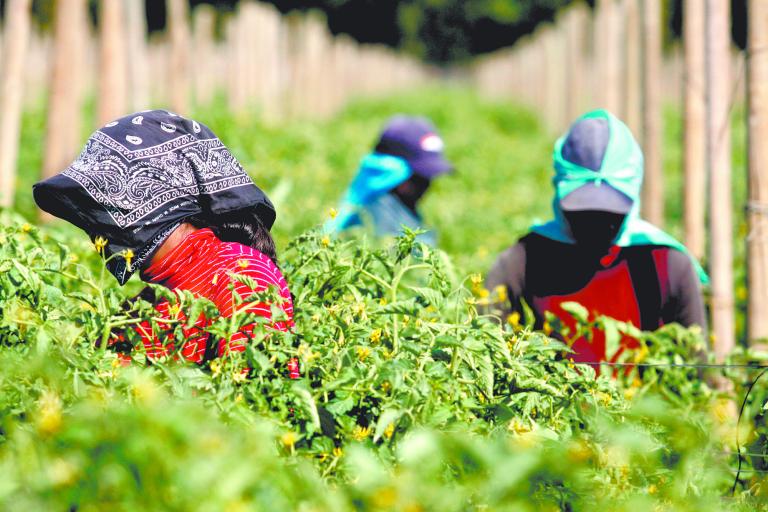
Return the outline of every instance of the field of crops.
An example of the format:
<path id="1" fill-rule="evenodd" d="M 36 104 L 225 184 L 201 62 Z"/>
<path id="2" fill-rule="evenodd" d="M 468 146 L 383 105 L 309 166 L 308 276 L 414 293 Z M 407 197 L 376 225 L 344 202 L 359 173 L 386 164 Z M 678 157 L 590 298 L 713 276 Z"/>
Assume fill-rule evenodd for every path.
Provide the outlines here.
<path id="1" fill-rule="evenodd" d="M 766 510 L 768 431 L 763 414 L 767 394 L 761 380 L 751 391 L 739 423 L 735 420 L 744 395 L 762 369 L 742 366 L 760 354 L 733 354 L 729 370 L 690 367 L 705 343 L 698 332 L 669 325 L 657 333 L 636 333 L 643 346 L 625 362 L 637 365 L 596 375 L 591 367 L 571 364 L 561 342 L 526 327 L 523 319 L 511 318 L 502 326 L 483 316 L 482 276 L 497 253 L 550 210 L 549 165 L 553 138 L 544 132 L 534 114 L 508 105 L 489 104 L 460 91 L 434 91 L 354 105 L 332 121 L 266 127 L 214 107 L 195 114 L 218 134 L 275 201 L 279 213 L 275 229 L 282 267 L 296 300 L 296 332 L 257 338 L 245 353 L 198 368 L 170 358 L 147 365 L 140 354 L 126 367 L 100 341 L 152 314 L 148 304 L 136 302 L 128 312 L 122 304 L 142 287 L 138 280 L 119 290 L 85 236 L 65 226 L 36 226 L 29 189 L 40 162 L 41 112 L 26 114 L 17 213 L 2 212 L 0 234 L 0 510 L 390 510 L 394 511 L 537 510 Z M 332 240 L 312 228 L 325 221 L 383 121 L 394 111 L 425 113 L 441 128 L 457 172 L 437 183 L 425 202 L 425 217 L 438 229 L 441 251 L 419 245 L 408 235 L 385 247 L 366 240 Z M 219 320 L 209 329 L 223 336 L 254 320 L 247 317 Z M 301 378 L 291 380 L 285 366 L 292 356 L 300 360 Z M 600 318 L 607 332 L 633 331 L 631 326 Z M 210 306 L 185 296 L 179 307 L 199 311 Z M 668 155 L 674 165 L 676 135 L 670 130 Z M 680 211 L 674 192 L 670 192 L 671 212 Z M 672 191 L 678 174 L 669 173 Z M 572 313 L 585 320 L 575 304 Z"/>

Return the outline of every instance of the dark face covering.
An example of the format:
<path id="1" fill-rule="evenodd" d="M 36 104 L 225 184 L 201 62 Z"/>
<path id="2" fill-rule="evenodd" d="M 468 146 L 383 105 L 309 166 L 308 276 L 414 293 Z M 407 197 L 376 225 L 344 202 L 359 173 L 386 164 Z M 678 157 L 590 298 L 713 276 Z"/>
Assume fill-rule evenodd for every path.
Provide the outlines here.
<path id="1" fill-rule="evenodd" d="M 567 211 L 563 212 L 573 238 L 579 247 L 599 256 L 604 254 L 613 243 L 627 215 L 602 211 L 586 210 L 584 211 Z"/>
<path id="2" fill-rule="evenodd" d="M 430 180 L 424 177 L 417 175 L 412 175 L 411 177 L 393 190 L 392 193 L 402 201 L 404 205 L 408 207 L 411 211 L 416 212 L 416 206 L 418 202 L 428 189 L 430 184 Z"/>

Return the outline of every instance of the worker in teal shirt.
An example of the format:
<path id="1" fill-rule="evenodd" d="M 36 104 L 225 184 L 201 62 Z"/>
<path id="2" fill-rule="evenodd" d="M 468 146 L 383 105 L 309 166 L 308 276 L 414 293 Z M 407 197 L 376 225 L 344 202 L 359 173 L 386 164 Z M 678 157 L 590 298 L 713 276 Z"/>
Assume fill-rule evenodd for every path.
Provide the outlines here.
<path id="1" fill-rule="evenodd" d="M 363 158 L 357 173 L 346 193 L 338 216 L 326 226 L 326 230 L 337 233 L 358 226 L 368 227 L 379 237 L 400 235 L 404 227 L 411 229 L 423 229 L 424 225 L 417 206 L 434 179 L 451 171 L 453 167 L 445 158 L 443 152 L 444 144 L 432 123 L 427 118 L 398 115 L 389 120 L 373 151 Z M 434 231 L 428 231 L 419 236 L 421 241 L 434 245 L 436 240 Z"/>

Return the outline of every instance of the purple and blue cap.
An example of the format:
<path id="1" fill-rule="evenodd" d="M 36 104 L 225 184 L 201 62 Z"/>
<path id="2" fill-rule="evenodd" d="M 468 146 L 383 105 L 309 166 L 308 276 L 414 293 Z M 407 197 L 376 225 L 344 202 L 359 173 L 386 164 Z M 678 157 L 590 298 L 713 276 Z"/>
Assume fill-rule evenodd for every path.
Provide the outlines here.
<path id="1" fill-rule="evenodd" d="M 431 180 L 454 169 L 453 165 L 444 158 L 444 143 L 433 124 L 427 118 L 411 116 L 399 115 L 390 119 L 381 135 L 375 148 L 376 152 L 395 156 L 403 158 L 410 166 L 414 174 Z"/>
<path id="2" fill-rule="evenodd" d="M 572 126 L 562 147 L 561 153 L 563 158 L 575 164 L 598 173 L 601 171 L 610 138 L 610 127 L 607 119 L 599 118 L 587 118 L 579 121 Z M 564 197 L 560 202 L 561 209 L 568 211 L 581 211 L 592 210 L 603 211 L 627 215 L 633 207 L 633 199 L 608 184 L 598 184 L 593 182 L 582 186 Z"/>

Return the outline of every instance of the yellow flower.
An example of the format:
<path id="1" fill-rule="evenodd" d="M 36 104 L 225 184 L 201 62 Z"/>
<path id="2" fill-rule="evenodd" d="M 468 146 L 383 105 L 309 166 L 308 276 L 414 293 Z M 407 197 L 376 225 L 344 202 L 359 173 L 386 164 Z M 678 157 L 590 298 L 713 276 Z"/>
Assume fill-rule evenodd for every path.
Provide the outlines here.
<path id="1" fill-rule="evenodd" d="M 364 317 L 366 312 L 366 306 L 364 302 L 355 302 L 352 306 L 352 313 L 359 317 Z"/>
<path id="2" fill-rule="evenodd" d="M 247 372 L 243 370 L 235 370 L 232 375 L 233 381 L 236 383 L 242 383 L 246 381 L 247 379 Z"/>
<path id="3" fill-rule="evenodd" d="M 138 380 L 131 386 L 130 391 L 133 397 L 137 402 L 145 404 L 150 404 L 158 398 L 159 393 L 157 387 L 151 379 L 143 378 Z"/>
<path id="4" fill-rule="evenodd" d="M 134 253 L 131 249 L 127 249 L 123 252 L 123 256 L 126 262 L 127 267 L 130 272 L 131 267 L 131 263 L 134 257 Z"/>
<path id="5" fill-rule="evenodd" d="M 292 450 L 298 438 L 297 433 L 290 431 L 283 434 L 280 439 L 281 442 L 284 447 L 290 450 Z"/>
<path id="6" fill-rule="evenodd" d="M 69 258 L 70 263 L 76 263 L 79 261 L 79 257 L 75 254 L 71 254 Z"/>
<path id="7" fill-rule="evenodd" d="M 218 360 L 212 360 L 210 364 L 210 368 L 212 372 L 212 377 L 217 377 L 221 372 L 221 362 Z"/>
<path id="8" fill-rule="evenodd" d="M 605 406 L 609 405 L 612 401 L 612 396 L 602 391 L 598 391 L 595 395 L 596 398 Z"/>
<path id="9" fill-rule="evenodd" d="M 519 327 L 520 323 L 521 316 L 519 312 L 515 311 L 516 312 L 513 312 L 507 316 L 507 323 L 514 327 Z"/>
<path id="10" fill-rule="evenodd" d="M 550 335 L 553 331 L 551 324 L 547 321 L 545 321 L 543 325 L 543 331 L 546 335 Z"/>
<path id="11" fill-rule="evenodd" d="M 323 247 L 327 247 L 330 245 L 331 241 L 329 237 L 329 236 L 325 235 L 321 240 L 321 243 Z"/>
<path id="12" fill-rule="evenodd" d="M 39 403 L 39 415 L 37 419 L 37 428 L 40 433 L 46 435 L 54 434 L 60 430 L 62 422 L 62 404 L 58 395 L 53 392 L 45 391 L 40 398 Z"/>
<path id="13" fill-rule="evenodd" d="M 503 285 L 499 285 L 494 288 L 494 292 L 496 296 L 500 302 L 505 302 L 508 298 L 506 286 Z"/>
<path id="14" fill-rule="evenodd" d="M 238 259 L 237 262 L 238 266 L 243 269 L 247 269 L 249 266 L 249 262 L 245 259 Z"/>
<path id="15" fill-rule="evenodd" d="M 469 297 L 465 299 L 465 303 L 468 305 L 475 305 L 476 303 L 476 301 L 474 297 Z"/>
<path id="16" fill-rule="evenodd" d="M 335 208 L 331 208 L 329 211 L 329 215 L 331 219 L 335 219 L 337 217 L 338 213 L 338 212 Z"/>
<path id="17" fill-rule="evenodd" d="M 470 280 L 473 286 L 478 286 L 482 284 L 482 277 L 479 273 L 475 273 L 470 275 Z"/>
<path id="18" fill-rule="evenodd" d="M 648 486 L 647 490 L 648 494 L 655 494 L 658 490 L 657 486 L 654 484 L 652 484 Z"/>
<path id="19" fill-rule="evenodd" d="M 645 360 L 649 352 L 647 345 L 643 344 L 635 353 L 633 359 L 635 363 L 640 363 Z"/>
<path id="20" fill-rule="evenodd" d="M 371 343 L 376 344 L 380 342 L 382 335 L 382 330 L 380 329 L 375 329 L 371 332 L 370 337 L 370 339 Z"/>
<path id="21" fill-rule="evenodd" d="M 581 463 L 589 459 L 592 455 L 592 451 L 585 441 L 577 440 L 571 444 L 568 448 L 567 454 L 569 459 L 574 462 Z"/>
<path id="22" fill-rule="evenodd" d="M 356 347 L 356 352 L 359 360 L 362 362 L 371 354 L 371 349 L 367 347 L 362 347 L 358 346 L 360 347 Z"/>
<path id="23" fill-rule="evenodd" d="M 369 437 L 371 433 L 371 427 L 366 427 L 356 426 L 352 434 L 353 439 L 357 441 L 362 441 Z"/>
<path id="24" fill-rule="evenodd" d="M 390 423 L 386 428 L 384 432 L 384 437 L 387 439 L 391 439 L 393 435 L 395 430 L 395 426 L 394 423 Z"/>
<path id="25" fill-rule="evenodd" d="M 244 394 L 240 393 L 236 395 L 235 399 L 235 403 L 241 403 L 244 399 L 243 395 Z"/>
<path id="26" fill-rule="evenodd" d="M 381 385 L 382 391 L 385 391 L 383 392 L 388 393 L 391 389 L 391 385 L 388 381 L 384 381 Z"/>
<path id="27" fill-rule="evenodd" d="M 568 358 L 568 367 L 571 369 L 575 369 L 575 366 L 573 358 Z"/>
<path id="28" fill-rule="evenodd" d="M 523 434 L 531 431 L 531 427 L 523 423 L 517 419 L 513 419 L 508 425 L 508 430 L 516 434 Z"/>
<path id="29" fill-rule="evenodd" d="M 27 233 L 32 229 L 29 223 L 24 223 L 21 228 L 22 232 Z"/>
<path id="30" fill-rule="evenodd" d="M 375 491 L 370 498 L 374 509 L 377 510 L 389 509 L 397 502 L 397 490 L 390 486 L 386 486 Z"/>
<path id="31" fill-rule="evenodd" d="M 387 299 L 382 297 L 379 301 L 379 305 L 382 306 L 386 306 L 388 302 Z"/>
<path id="32" fill-rule="evenodd" d="M 343 451 L 342 448 L 338 447 L 335 447 L 333 450 L 333 455 L 338 458 L 342 456 L 343 455 Z"/>
<path id="33" fill-rule="evenodd" d="M 479 288 L 478 295 L 479 297 L 484 299 L 489 297 L 490 296 L 490 292 L 485 288 L 481 288 L 480 290 Z"/>
<path id="34" fill-rule="evenodd" d="M 310 347 L 306 344 L 301 344 L 298 349 L 297 353 L 299 357 L 301 357 L 308 362 L 313 360 L 319 357 L 319 355 L 313 352 Z"/>
<path id="35" fill-rule="evenodd" d="M 94 242 L 94 245 L 98 253 L 102 253 L 105 247 L 107 246 L 108 242 L 104 237 L 99 236 L 98 238 L 97 236 Z"/>

